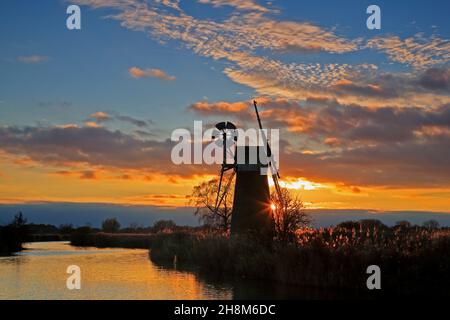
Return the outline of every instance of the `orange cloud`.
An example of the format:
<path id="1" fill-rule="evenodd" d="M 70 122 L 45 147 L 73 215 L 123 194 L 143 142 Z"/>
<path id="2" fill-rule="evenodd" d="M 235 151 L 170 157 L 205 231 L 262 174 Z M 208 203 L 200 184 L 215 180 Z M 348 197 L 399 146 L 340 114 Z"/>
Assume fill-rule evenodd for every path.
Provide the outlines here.
<path id="1" fill-rule="evenodd" d="M 287 140 L 282 145 L 280 157 L 281 173 L 296 177 L 303 177 L 309 180 L 322 183 L 331 182 L 354 186 L 366 186 L 370 185 L 399 187 L 400 186 L 431 186 L 449 187 L 450 166 L 444 164 L 444 159 L 450 158 L 450 136 L 446 134 L 450 129 L 450 105 L 443 105 L 432 109 L 387 107 L 372 108 L 354 104 L 348 105 L 339 104 L 338 100 L 309 99 L 300 103 L 283 99 L 272 99 L 260 104 L 260 114 L 266 127 L 287 130 L 290 134 L 281 132 L 281 138 Z M 223 108 L 223 112 L 237 119 L 254 119 L 254 115 L 236 111 L 232 108 Z M 204 116 L 216 114 L 213 103 L 202 102 L 201 110 L 190 109 L 200 113 Z M 305 154 L 302 149 L 310 151 Z"/>
<path id="2" fill-rule="evenodd" d="M 98 179 L 98 173 L 94 170 L 73 171 L 70 170 L 59 170 L 53 173 L 57 175 L 63 176 L 72 177 L 70 176 L 81 178 L 79 179 L 96 180 Z"/>
<path id="3" fill-rule="evenodd" d="M 101 127 L 97 122 L 93 121 L 87 121 L 84 123 L 86 127 L 94 128 Z"/>
<path id="4" fill-rule="evenodd" d="M 430 67 L 434 65 L 445 63 L 450 61 L 450 41 L 434 36 L 426 38 L 421 34 L 416 34 L 415 36 L 403 39 L 397 36 L 379 37 L 371 39 L 367 42 L 367 47 L 377 49 L 385 52 L 391 60 L 401 63 L 409 65 L 417 69 L 422 69 Z"/>
<path id="5" fill-rule="evenodd" d="M 136 78 L 146 78 L 151 77 L 167 81 L 172 81 L 176 79 L 174 76 L 170 76 L 168 75 L 163 71 L 159 69 L 146 69 L 144 70 L 137 67 L 132 67 L 128 70 L 131 77 Z"/>
<path id="6" fill-rule="evenodd" d="M 96 112 L 90 115 L 90 117 L 99 121 L 103 121 L 108 120 L 111 118 L 109 114 L 105 113 L 106 112 L 98 111 L 100 112 Z"/>
<path id="7" fill-rule="evenodd" d="M 198 102 L 193 104 L 189 106 L 189 109 L 195 112 L 206 115 L 210 115 L 212 113 L 220 114 L 229 113 L 243 112 L 248 110 L 250 106 L 248 102 L 236 102 L 232 103 L 222 101 L 214 103 L 202 102 Z"/>
<path id="8" fill-rule="evenodd" d="M 207 4 L 211 4 L 216 7 L 225 6 L 230 6 L 240 10 L 244 10 L 262 12 L 270 12 L 271 10 L 263 6 L 256 3 L 255 1 L 251 0 L 198 0 L 199 3 Z"/>

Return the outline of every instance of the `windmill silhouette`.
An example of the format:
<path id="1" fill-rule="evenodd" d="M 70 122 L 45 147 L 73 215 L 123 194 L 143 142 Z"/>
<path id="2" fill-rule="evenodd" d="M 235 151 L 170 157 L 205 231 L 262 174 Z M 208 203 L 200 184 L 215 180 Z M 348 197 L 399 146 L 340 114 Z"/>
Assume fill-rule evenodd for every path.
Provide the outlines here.
<path id="1" fill-rule="evenodd" d="M 233 204 L 231 227 L 231 234 L 235 235 L 251 233 L 271 237 L 274 232 L 270 192 L 267 175 L 261 173 L 270 168 L 272 178 L 279 203 L 283 200 L 279 183 L 280 178 L 274 158 L 266 135 L 263 129 L 257 106 L 257 102 L 253 101 L 254 108 L 262 139 L 263 145 L 259 146 L 236 145 L 237 137 L 237 128 L 232 122 L 221 122 L 215 125 L 217 130 L 213 137 L 217 139 L 218 144 L 223 147 L 223 162 L 221 167 L 218 190 L 215 205 L 215 213 L 218 210 L 225 196 L 230 190 L 234 177 L 236 177 Z M 235 148 L 233 161 L 231 163 L 227 162 L 229 147 L 233 144 Z M 224 172 L 233 170 L 224 184 Z M 256 163 L 252 160 L 256 159 Z"/>

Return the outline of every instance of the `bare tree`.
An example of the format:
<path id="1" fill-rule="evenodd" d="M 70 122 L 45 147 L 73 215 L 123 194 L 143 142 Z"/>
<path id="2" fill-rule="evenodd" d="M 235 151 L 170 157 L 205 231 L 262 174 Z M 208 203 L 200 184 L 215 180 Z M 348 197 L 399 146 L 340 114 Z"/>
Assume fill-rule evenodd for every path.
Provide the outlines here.
<path id="1" fill-rule="evenodd" d="M 299 196 L 293 196 L 287 188 L 281 188 L 281 202 L 280 200 L 274 191 L 271 196 L 272 200 L 272 206 L 276 237 L 279 241 L 288 243 L 289 242 L 294 242 L 295 240 L 296 231 L 309 225 L 312 220 L 304 211 L 304 206 Z"/>
<path id="2" fill-rule="evenodd" d="M 215 204 L 217 197 L 219 180 L 215 178 L 209 181 L 201 183 L 193 188 L 189 203 L 195 207 L 196 207 L 194 214 L 200 218 L 205 224 L 218 228 L 225 231 L 228 231 L 231 225 L 231 217 L 233 201 L 234 188 L 231 184 L 226 194 L 222 190 L 219 196 L 220 197 L 224 196 L 222 202 L 216 212 L 215 208 Z M 231 175 L 227 178 L 230 179 Z"/>

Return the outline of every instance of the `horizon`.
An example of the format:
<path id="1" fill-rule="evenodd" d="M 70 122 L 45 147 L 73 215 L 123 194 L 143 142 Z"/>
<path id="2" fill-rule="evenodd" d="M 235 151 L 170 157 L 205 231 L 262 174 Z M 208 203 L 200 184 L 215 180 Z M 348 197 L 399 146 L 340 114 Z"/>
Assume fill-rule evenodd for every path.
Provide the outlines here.
<path id="1" fill-rule="evenodd" d="M 18 212 L 22 212 L 29 223 L 57 225 L 71 224 L 77 227 L 88 225 L 95 227 L 101 227 L 101 223 L 107 218 L 116 218 L 124 229 L 132 224 L 136 224 L 147 227 L 159 220 L 173 220 L 178 226 L 199 226 L 203 223 L 193 214 L 195 207 L 165 207 L 142 205 L 131 205 L 88 203 L 31 203 L 18 205 L 10 205 L 0 204 L 0 226 L 9 223 Z M 313 228 L 330 227 L 346 221 L 358 221 L 368 219 L 374 219 L 379 220 L 389 227 L 400 221 L 407 221 L 414 225 L 422 225 L 423 221 L 436 220 L 443 227 L 450 227 L 450 214 L 445 212 L 401 211 L 384 211 L 353 209 L 305 209 L 306 213 L 310 215 L 313 220 L 311 225 Z"/>

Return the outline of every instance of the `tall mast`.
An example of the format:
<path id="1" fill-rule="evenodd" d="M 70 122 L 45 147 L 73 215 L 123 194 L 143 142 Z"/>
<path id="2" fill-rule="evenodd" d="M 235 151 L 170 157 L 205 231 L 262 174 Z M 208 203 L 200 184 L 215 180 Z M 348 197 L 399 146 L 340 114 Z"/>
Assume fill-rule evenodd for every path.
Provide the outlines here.
<path id="1" fill-rule="evenodd" d="M 274 184 L 278 198 L 279 202 L 283 205 L 283 200 L 281 190 L 278 179 L 280 178 L 280 176 L 277 167 L 276 169 L 276 164 L 272 154 L 271 149 L 264 131 L 263 130 L 262 125 L 257 106 L 257 104 L 256 100 L 253 100 L 253 103 L 255 110 L 260 131 L 261 131 L 261 135 L 263 139 L 263 143 L 266 145 L 267 155 L 268 159 L 269 157 L 269 164 L 271 171 Z"/>

